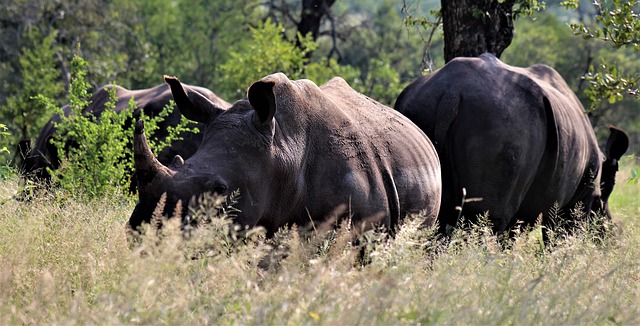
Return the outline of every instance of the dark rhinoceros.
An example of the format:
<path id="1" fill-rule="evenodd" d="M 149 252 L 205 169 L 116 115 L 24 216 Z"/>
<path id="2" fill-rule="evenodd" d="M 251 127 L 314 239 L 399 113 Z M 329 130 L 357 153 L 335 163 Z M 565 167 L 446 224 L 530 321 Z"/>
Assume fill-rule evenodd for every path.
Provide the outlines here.
<path id="1" fill-rule="evenodd" d="M 90 105 L 82 111 L 100 117 L 110 97 L 108 89 L 115 88 L 117 100 L 115 111 L 120 112 L 128 107 L 130 99 L 134 97 L 138 109 L 142 110 L 145 115 L 153 117 L 159 114 L 172 98 L 169 86 L 164 83 L 153 88 L 137 90 L 130 90 L 114 85 L 107 85 L 95 92 L 90 100 Z M 35 142 L 34 147 L 29 151 L 24 160 L 21 169 L 26 176 L 35 177 L 42 179 L 50 178 L 47 168 L 56 168 L 60 165 L 57 149 L 50 141 L 56 132 L 55 123 L 60 122 L 62 118 L 56 113 L 43 128 Z M 188 157 L 194 153 L 202 138 L 202 134 L 186 133 L 181 135 L 183 139 L 175 142 L 161 151 L 159 155 L 160 161 L 167 164 L 178 154 Z M 181 115 L 177 110 L 173 110 L 160 125 L 157 132 L 152 137 L 161 140 L 167 137 L 167 128 L 179 124 Z M 229 107 L 232 105 L 218 97 L 212 92 L 206 88 L 194 86 L 185 86 L 201 94 L 222 107 Z M 66 105 L 63 112 L 68 115 L 72 111 Z"/>
<path id="2" fill-rule="evenodd" d="M 505 64 L 490 54 L 484 54 L 478 58 L 456 58 L 440 69 L 413 82 L 398 97 L 395 108 L 419 126 L 433 141 L 441 161 L 443 186 L 442 204 L 439 218 L 441 230 L 456 224 L 459 213 L 455 208 L 463 203 L 463 189 L 466 189 L 466 198 L 477 198 L 481 200 L 464 203 L 464 216 L 472 220 L 479 214 L 488 212 L 495 231 L 503 231 L 511 228 L 519 219 L 527 224 L 534 223 L 543 212 L 543 224 L 549 227 L 552 223 L 549 212 L 557 204 L 565 224 L 571 225 L 571 210 L 581 201 L 583 216 L 601 211 L 608 212 L 607 200 L 612 190 L 618 160 L 627 149 L 628 139 L 624 132 L 614 128 L 604 155 L 599 150 L 593 129 L 578 99 L 560 75 L 548 66 L 540 64 L 525 68 L 513 67 Z"/>
<path id="3" fill-rule="evenodd" d="M 399 113 L 355 91 L 342 79 L 337 77 L 320 87 L 308 80 L 290 80 L 282 72 L 265 77 L 252 84 L 245 99 L 237 102 L 227 110 L 197 93 L 183 87 L 176 78 L 166 77 L 180 111 L 189 119 L 205 123 L 203 141 L 195 154 L 186 161 L 177 156 L 171 165 L 165 167 L 151 154 L 143 132 L 142 122 L 138 121 L 134 139 L 135 166 L 138 177 L 139 201 L 128 223 L 135 230 L 144 222 L 149 222 L 160 197 L 166 192 L 165 210 L 180 201 L 186 205 L 196 195 L 204 193 L 228 195 L 237 189 L 240 195 L 236 206 L 240 211 L 234 222 L 244 227 L 263 226 L 269 235 L 284 225 L 304 225 L 313 221 L 316 225 L 330 218 L 350 216 L 356 227 L 370 227 L 373 221 L 391 229 L 408 213 L 423 213 L 427 224 L 434 222 L 439 208 L 441 187 L 439 162 L 434 148 L 422 131 Z M 346 209 L 338 215 L 340 205 Z"/>

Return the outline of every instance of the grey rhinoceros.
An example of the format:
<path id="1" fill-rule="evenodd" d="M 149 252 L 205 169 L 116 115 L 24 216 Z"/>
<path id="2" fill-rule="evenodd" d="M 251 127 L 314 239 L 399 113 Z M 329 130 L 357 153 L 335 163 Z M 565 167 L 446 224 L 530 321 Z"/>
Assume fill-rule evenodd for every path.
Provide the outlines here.
<path id="1" fill-rule="evenodd" d="M 456 58 L 440 69 L 415 81 L 404 89 L 396 101 L 395 108 L 419 126 L 433 141 L 441 161 L 443 185 L 442 207 L 439 216 L 441 231 L 456 225 L 460 213 L 455 207 L 463 206 L 464 217 L 472 220 L 479 214 L 487 212 L 496 232 L 508 230 L 520 220 L 529 225 L 536 222 L 539 214 L 543 214 L 543 225 L 551 226 L 550 211 L 555 205 L 559 206 L 563 224 L 571 225 L 573 216 L 581 215 L 569 212 L 581 201 L 583 217 L 598 212 L 608 213 L 607 200 L 613 188 L 618 161 L 627 149 L 628 139 L 623 131 L 613 128 L 604 155 L 599 150 L 594 131 L 578 99 L 560 75 L 548 65 L 537 64 L 527 68 L 509 66 L 490 54 L 484 54 L 477 58 Z M 467 198 L 475 198 L 480 200 L 463 203 L 463 188 Z"/>
<path id="2" fill-rule="evenodd" d="M 135 99 L 137 108 L 143 111 L 145 115 L 153 117 L 159 114 L 172 98 L 169 86 L 164 83 L 148 89 L 131 90 L 115 85 L 107 85 L 101 88 L 92 95 L 90 104 L 82 111 L 99 117 L 105 109 L 105 105 L 109 99 L 109 89 L 115 88 L 117 100 L 114 111 L 120 112 L 127 108 L 131 99 Z M 50 142 L 56 131 L 55 123 L 61 121 L 60 115 L 55 114 L 41 130 L 32 149 L 27 153 L 22 164 L 21 169 L 24 175 L 44 179 L 50 178 L 47 168 L 56 169 L 59 165 L 60 161 L 56 147 Z M 181 135 L 183 139 L 175 142 L 161 151 L 159 155 L 160 161 L 168 164 L 177 153 L 187 158 L 194 153 L 202 138 L 201 134 L 185 133 Z M 181 115 L 177 110 L 173 110 L 160 125 L 157 132 L 152 137 L 161 140 L 167 137 L 167 128 L 179 124 Z M 205 88 L 196 86 L 185 86 L 201 94 L 222 107 L 230 107 L 231 105 L 217 96 L 211 91 Z M 66 105 L 63 109 L 64 113 L 68 115 L 72 111 Z"/>
<path id="3" fill-rule="evenodd" d="M 334 218 L 350 217 L 354 226 L 368 228 L 375 222 L 391 229 L 408 213 L 423 213 L 426 225 L 434 222 L 440 205 L 441 188 L 439 160 L 432 144 L 423 132 L 410 121 L 395 111 L 353 90 L 342 78 L 336 77 L 320 87 L 308 80 L 291 80 L 281 72 L 265 77 L 249 86 L 246 98 L 226 109 L 183 86 L 177 78 L 164 76 L 180 110 L 189 119 L 205 123 L 203 141 L 195 154 L 186 161 L 178 155 L 170 166 L 164 166 L 152 155 L 146 142 L 142 122 L 138 121 L 134 137 L 135 166 L 138 177 L 139 201 L 127 224 L 135 231 L 143 222 L 149 222 L 160 197 L 166 192 L 165 209 L 170 216 L 177 202 L 187 205 L 195 195 L 213 193 L 225 196 L 236 190 L 241 194 L 235 207 L 240 210 L 234 222 L 243 227 L 263 226 L 269 235 L 286 225 L 308 225 L 312 220 L 315 225 Z"/>

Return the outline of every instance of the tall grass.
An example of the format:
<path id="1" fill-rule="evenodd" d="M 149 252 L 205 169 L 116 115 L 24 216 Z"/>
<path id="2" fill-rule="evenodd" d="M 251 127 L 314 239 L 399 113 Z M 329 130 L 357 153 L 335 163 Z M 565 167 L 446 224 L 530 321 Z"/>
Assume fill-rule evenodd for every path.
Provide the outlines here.
<path id="1" fill-rule="evenodd" d="M 152 231 L 138 246 L 130 247 L 125 234 L 124 224 L 133 208 L 133 203 L 122 198 L 106 198 L 82 203 L 59 195 L 43 194 L 31 202 L 19 202 L 10 198 L 19 187 L 16 180 L 1 181 L 0 191 L 0 324 L 335 324 L 640 324 L 640 228 L 638 224 L 638 185 L 626 184 L 627 167 L 622 167 L 611 203 L 618 229 L 615 236 L 603 244 L 591 240 L 587 233 L 558 240 L 553 251 L 543 250 L 534 235 L 523 233 L 506 249 L 499 244 L 486 225 L 458 232 L 446 246 L 433 239 L 431 230 L 419 229 L 419 218 L 410 218 L 392 239 L 377 233 L 369 233 L 368 265 L 359 264 L 361 250 L 351 245 L 351 236 L 347 227 L 306 237 L 295 229 L 280 233 L 270 242 L 258 231 L 238 240 L 225 231 L 231 227 L 227 220 L 214 220 L 211 225 L 194 230 L 186 242 L 176 224 L 169 223 L 158 236 Z"/>

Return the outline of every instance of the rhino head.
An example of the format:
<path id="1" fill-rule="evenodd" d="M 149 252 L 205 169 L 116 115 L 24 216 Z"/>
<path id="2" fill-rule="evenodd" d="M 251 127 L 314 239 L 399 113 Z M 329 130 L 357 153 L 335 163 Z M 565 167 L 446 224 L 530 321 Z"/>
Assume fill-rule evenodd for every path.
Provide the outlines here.
<path id="1" fill-rule="evenodd" d="M 248 100 L 239 101 L 229 110 L 211 101 L 201 94 L 183 86 L 177 78 L 165 76 L 165 80 L 170 86 L 175 101 L 182 114 L 189 119 L 206 124 L 202 142 L 195 154 L 186 161 L 178 154 L 168 166 L 161 164 L 151 151 L 144 133 L 144 125 L 141 120 L 137 121 L 134 134 L 134 153 L 135 169 L 138 180 L 139 201 L 129 221 L 129 227 L 135 229 L 145 222 L 150 222 L 154 210 L 162 195 L 166 193 L 165 214 L 171 216 L 174 208 L 180 201 L 185 208 L 198 195 L 208 193 L 226 196 L 239 188 L 240 192 L 237 205 L 242 211 L 238 214 L 236 222 L 243 226 L 254 226 L 263 212 L 269 205 L 267 201 L 269 193 L 277 183 L 270 150 L 272 141 L 273 119 L 275 108 L 272 89 L 273 83 L 261 81 L 253 84 L 248 91 Z M 182 216 L 186 215 L 188 209 L 182 209 Z"/>

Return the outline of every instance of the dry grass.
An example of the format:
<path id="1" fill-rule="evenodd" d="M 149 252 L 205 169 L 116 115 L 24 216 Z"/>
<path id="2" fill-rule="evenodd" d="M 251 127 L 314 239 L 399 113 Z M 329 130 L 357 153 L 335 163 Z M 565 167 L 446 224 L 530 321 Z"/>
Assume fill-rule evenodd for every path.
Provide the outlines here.
<path id="1" fill-rule="evenodd" d="M 507 249 L 502 248 L 485 226 L 459 233 L 445 246 L 432 239 L 431 231 L 418 228 L 419 219 L 410 219 L 392 240 L 375 233 L 368 234 L 370 263 L 362 267 L 358 262 L 360 250 L 350 245 L 351 236 L 346 228 L 308 238 L 300 236 L 296 230 L 281 233 L 270 243 L 258 231 L 236 240 L 226 232 L 231 226 L 224 220 L 214 220 L 211 225 L 195 230 L 188 241 L 184 241 L 176 225 L 168 225 L 159 236 L 151 233 L 137 248 L 129 248 L 123 226 L 133 208 L 130 201 L 111 198 L 85 203 L 53 196 L 45 196 L 30 202 L 18 202 L 10 198 L 18 187 L 14 179 L 0 184 L 0 324 L 330 324 L 576 324 L 640 324 L 640 234 L 638 200 L 638 185 L 628 185 L 623 181 L 629 174 L 622 168 L 612 202 L 618 234 L 603 245 L 598 245 L 584 234 L 558 241 L 553 251 L 542 250 L 535 233 L 523 234 Z M 273 257 L 271 266 L 264 268 L 265 257 Z"/>

